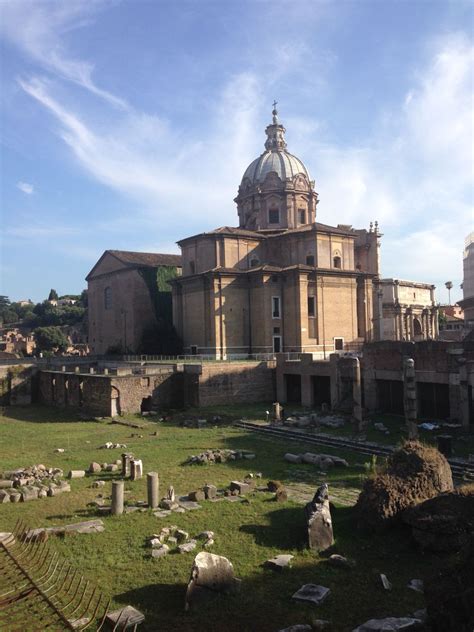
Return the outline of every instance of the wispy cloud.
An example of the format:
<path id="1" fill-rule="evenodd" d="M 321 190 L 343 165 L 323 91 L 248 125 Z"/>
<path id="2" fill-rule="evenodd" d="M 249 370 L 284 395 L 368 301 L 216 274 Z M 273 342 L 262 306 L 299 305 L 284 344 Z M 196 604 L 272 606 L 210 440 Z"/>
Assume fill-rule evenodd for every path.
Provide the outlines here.
<path id="1" fill-rule="evenodd" d="M 128 105 L 125 100 L 98 86 L 92 77 L 95 66 L 92 62 L 74 58 L 69 53 L 63 41 L 63 35 L 70 30 L 84 27 L 105 4 L 102 0 L 68 0 L 68 2 L 34 2 L 30 0 L 3 0 L 1 8 L 2 16 L 0 23 L 0 33 L 42 68 L 63 79 L 73 82 L 120 109 L 127 109 Z"/>
<path id="2" fill-rule="evenodd" d="M 20 181 L 18 181 L 16 185 L 19 190 L 28 195 L 32 195 L 34 192 L 34 186 L 31 184 L 26 182 Z"/>

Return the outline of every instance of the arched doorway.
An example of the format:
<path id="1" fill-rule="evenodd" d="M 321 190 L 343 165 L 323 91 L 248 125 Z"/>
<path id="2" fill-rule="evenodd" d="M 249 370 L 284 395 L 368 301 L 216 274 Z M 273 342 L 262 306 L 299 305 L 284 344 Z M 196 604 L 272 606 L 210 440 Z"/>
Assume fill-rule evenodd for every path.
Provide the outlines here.
<path id="1" fill-rule="evenodd" d="M 415 317 L 413 320 L 413 333 L 415 341 L 424 339 L 423 338 L 423 332 L 421 323 L 419 319 Z"/>

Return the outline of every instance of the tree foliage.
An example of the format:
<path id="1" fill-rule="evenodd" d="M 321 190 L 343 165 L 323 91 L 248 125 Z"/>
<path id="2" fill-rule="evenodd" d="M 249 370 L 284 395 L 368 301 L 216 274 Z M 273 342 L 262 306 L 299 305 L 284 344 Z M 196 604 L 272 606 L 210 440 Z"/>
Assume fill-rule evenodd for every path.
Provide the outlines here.
<path id="1" fill-rule="evenodd" d="M 56 352 L 61 351 L 65 351 L 69 345 L 69 342 L 67 338 L 59 327 L 51 326 L 47 327 L 40 327 L 36 329 L 34 334 L 37 348 L 38 351 L 52 351 Z"/>
<path id="2" fill-rule="evenodd" d="M 48 297 L 48 301 L 57 300 L 58 300 L 58 295 L 56 290 L 55 289 L 51 289 Z"/>

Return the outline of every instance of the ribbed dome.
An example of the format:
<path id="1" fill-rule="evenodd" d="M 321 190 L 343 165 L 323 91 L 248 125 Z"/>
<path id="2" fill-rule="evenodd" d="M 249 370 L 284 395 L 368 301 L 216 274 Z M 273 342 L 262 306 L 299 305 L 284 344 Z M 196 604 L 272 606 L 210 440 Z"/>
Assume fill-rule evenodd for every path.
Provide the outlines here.
<path id="1" fill-rule="evenodd" d="M 304 164 L 296 157 L 285 150 L 275 150 L 271 151 L 266 151 L 249 165 L 244 174 L 242 183 L 247 177 L 253 185 L 258 182 L 263 182 L 266 176 L 270 172 L 275 172 L 283 181 L 287 178 L 291 178 L 300 173 L 303 174 L 310 180 L 309 174 Z"/>

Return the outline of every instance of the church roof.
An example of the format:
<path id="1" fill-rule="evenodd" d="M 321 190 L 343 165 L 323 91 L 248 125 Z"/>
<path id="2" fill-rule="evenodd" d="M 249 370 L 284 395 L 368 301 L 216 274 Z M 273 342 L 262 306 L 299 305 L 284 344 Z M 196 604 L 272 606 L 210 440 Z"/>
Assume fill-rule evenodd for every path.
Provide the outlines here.
<path id="1" fill-rule="evenodd" d="M 151 267 L 164 266 L 174 266 L 181 267 L 181 255 L 157 253 L 149 253 L 129 251 L 113 250 L 106 250 L 105 252 L 113 255 L 123 263 L 127 265 Z"/>
<path id="2" fill-rule="evenodd" d="M 157 253 L 149 253 L 129 251 L 113 250 L 106 250 L 99 259 L 86 277 L 86 280 L 89 280 L 95 276 L 100 276 L 100 267 L 103 261 L 108 257 L 113 257 L 128 268 L 136 268 L 165 266 L 182 267 L 182 259 L 181 255 Z"/>

